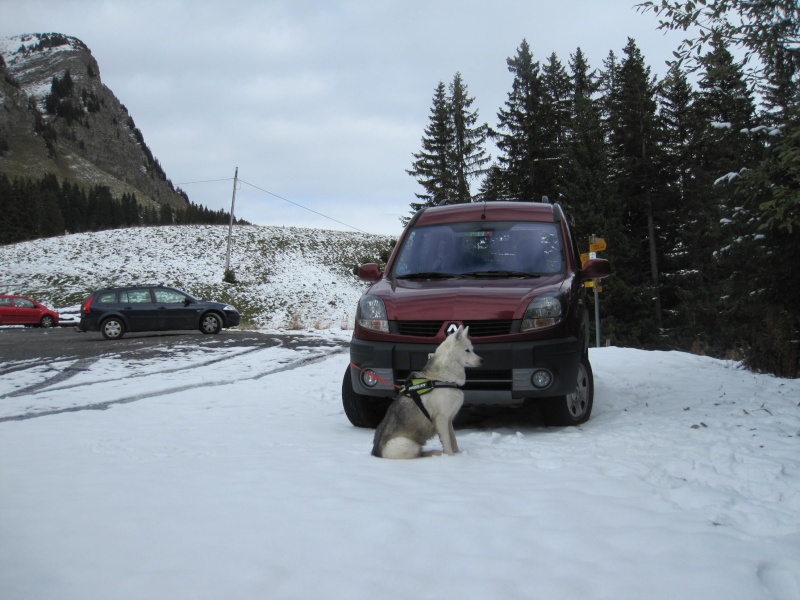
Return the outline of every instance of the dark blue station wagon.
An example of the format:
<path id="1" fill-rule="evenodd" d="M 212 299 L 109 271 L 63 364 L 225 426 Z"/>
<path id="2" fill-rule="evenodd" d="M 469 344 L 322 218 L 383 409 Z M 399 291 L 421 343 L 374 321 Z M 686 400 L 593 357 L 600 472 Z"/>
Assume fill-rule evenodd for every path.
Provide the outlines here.
<path id="1" fill-rule="evenodd" d="M 217 334 L 223 329 L 240 325 L 240 315 L 234 307 L 223 303 L 200 300 L 183 291 L 163 286 L 132 286 L 96 290 L 81 305 L 81 318 L 78 328 L 81 332 L 98 331 L 107 339 L 119 339 L 127 332 L 186 330 L 198 330 L 206 334 Z"/>

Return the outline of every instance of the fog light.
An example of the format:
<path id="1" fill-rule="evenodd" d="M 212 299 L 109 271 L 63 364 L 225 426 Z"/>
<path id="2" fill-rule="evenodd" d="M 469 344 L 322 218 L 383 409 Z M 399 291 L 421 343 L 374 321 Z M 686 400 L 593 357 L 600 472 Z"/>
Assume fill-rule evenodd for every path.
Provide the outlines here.
<path id="1" fill-rule="evenodd" d="M 378 380 L 375 375 L 375 374 L 370 371 L 362 371 L 362 382 L 365 386 L 369 387 L 373 387 L 378 384 Z"/>
<path id="2" fill-rule="evenodd" d="M 534 371 L 531 377 L 531 382 L 534 387 L 538 389 L 544 389 L 550 386 L 552 382 L 552 375 L 549 371 L 542 369 Z"/>

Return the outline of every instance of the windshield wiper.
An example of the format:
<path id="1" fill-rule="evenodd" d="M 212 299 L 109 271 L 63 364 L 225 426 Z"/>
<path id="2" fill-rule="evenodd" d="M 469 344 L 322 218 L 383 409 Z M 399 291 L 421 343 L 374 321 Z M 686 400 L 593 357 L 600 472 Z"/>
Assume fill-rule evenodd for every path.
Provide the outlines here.
<path id="1" fill-rule="evenodd" d="M 451 273 L 435 272 L 419 272 L 417 273 L 410 273 L 396 276 L 397 279 L 407 279 L 411 280 L 416 279 L 444 279 L 453 278 L 457 276 Z"/>
<path id="2" fill-rule="evenodd" d="M 521 271 L 505 270 L 491 270 L 487 271 L 477 271 L 460 274 L 461 277 L 482 278 L 537 278 L 542 276 L 540 274 Z"/>

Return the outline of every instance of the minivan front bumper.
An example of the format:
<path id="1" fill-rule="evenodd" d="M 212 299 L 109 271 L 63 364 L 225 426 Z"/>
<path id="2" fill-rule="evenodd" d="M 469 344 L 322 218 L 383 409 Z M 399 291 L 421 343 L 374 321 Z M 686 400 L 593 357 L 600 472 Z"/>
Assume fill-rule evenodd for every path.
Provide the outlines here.
<path id="1" fill-rule="evenodd" d="M 554 340 L 501 343 L 474 344 L 474 352 L 483 359 L 482 367 L 466 369 L 467 380 L 464 388 L 465 404 L 480 405 L 514 405 L 522 403 L 523 399 L 556 396 L 575 392 L 581 350 L 578 338 L 568 337 Z M 422 370 L 437 344 L 425 344 L 367 341 L 353 338 L 350 345 L 351 377 L 354 391 L 359 394 L 384 398 L 394 396 L 396 392 L 394 385 L 400 385 L 412 371 Z M 539 389 L 533 384 L 534 374 L 543 370 L 550 374 L 551 381 L 548 386 Z M 370 372 L 378 377 L 369 377 Z"/>

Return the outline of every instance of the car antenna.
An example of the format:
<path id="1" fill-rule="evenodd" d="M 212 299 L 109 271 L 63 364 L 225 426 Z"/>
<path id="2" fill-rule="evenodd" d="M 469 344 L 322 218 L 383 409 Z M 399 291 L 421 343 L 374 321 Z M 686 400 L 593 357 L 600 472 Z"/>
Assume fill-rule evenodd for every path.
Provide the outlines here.
<path id="1" fill-rule="evenodd" d="M 483 212 L 481 216 L 481 219 L 484 220 L 486 219 L 486 212 L 487 204 L 485 198 L 483 202 L 484 203 Z"/>

